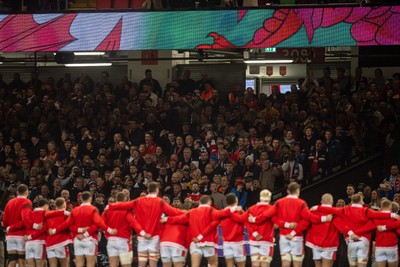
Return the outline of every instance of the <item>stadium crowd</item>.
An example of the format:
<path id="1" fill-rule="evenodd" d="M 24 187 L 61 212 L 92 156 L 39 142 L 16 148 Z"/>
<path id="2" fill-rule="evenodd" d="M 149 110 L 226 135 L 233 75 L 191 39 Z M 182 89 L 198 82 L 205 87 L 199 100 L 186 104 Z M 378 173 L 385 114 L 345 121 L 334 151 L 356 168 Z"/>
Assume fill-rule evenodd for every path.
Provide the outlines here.
<path id="1" fill-rule="evenodd" d="M 213 80 L 204 74 L 200 81 L 194 81 L 189 70 L 185 70 L 182 79 L 171 82 L 163 89 L 150 70 L 146 70 L 144 79 L 133 83 L 123 76 L 119 84 L 111 84 L 108 72 L 103 71 L 101 80 L 95 82 L 85 72 L 76 78 L 67 73 L 57 81 L 51 77 L 42 82 L 34 72 L 30 81 L 22 81 L 16 72 L 11 83 L 5 83 L 0 74 L 0 172 L 1 210 L 16 195 L 19 184 L 28 185 L 28 198 L 36 209 L 46 199 L 51 210 L 56 209 L 56 199 L 63 196 L 68 211 L 81 205 L 83 191 L 90 191 L 93 196 L 93 203 L 102 214 L 107 204 L 116 201 L 117 192 L 125 192 L 131 200 L 147 194 L 148 185 L 154 182 L 159 184 L 161 197 L 175 208 L 188 210 L 199 205 L 202 195 L 211 195 L 215 208 L 222 209 L 227 206 L 226 195 L 232 193 L 237 196 L 239 206 L 246 210 L 258 202 L 262 190 L 266 189 L 272 192 L 294 182 L 305 183 L 307 177 L 329 174 L 331 169 L 355 155 L 376 147 L 386 148 L 385 161 L 391 173 L 387 180 L 369 173 L 365 184 L 348 192 L 349 198 L 357 191 L 363 190 L 365 202 L 375 208 L 379 206 L 378 197 L 399 201 L 400 177 L 397 166 L 400 158 L 398 128 L 396 120 L 400 110 L 400 74 L 396 73 L 388 80 L 380 69 L 376 69 L 374 77 L 364 78 L 361 68 L 357 68 L 353 76 L 346 74 L 344 69 L 337 68 L 337 77 L 331 77 L 331 68 L 325 67 L 323 77 L 314 77 L 312 70 L 291 87 L 291 92 L 282 94 L 277 87 L 271 88 L 271 95 L 259 94 L 238 84 L 232 85 L 232 89 L 226 96 L 213 86 Z"/>

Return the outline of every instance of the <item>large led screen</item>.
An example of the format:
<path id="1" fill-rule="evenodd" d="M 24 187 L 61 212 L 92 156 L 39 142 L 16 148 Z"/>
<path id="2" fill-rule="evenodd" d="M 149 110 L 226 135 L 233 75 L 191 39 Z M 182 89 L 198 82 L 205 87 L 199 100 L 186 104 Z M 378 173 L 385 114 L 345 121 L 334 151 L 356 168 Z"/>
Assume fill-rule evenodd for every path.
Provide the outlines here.
<path id="1" fill-rule="evenodd" d="M 36 14 L 0 15 L 0 51 L 6 52 L 23 51 L 86 51 L 137 50 L 188 49 L 201 48 L 205 49 L 236 48 L 291 47 L 324 46 L 347 46 L 398 45 L 400 41 L 400 7 L 358 7 L 271 9 L 231 10 L 168 11 L 150 12 L 107 12 L 56 14 Z"/>

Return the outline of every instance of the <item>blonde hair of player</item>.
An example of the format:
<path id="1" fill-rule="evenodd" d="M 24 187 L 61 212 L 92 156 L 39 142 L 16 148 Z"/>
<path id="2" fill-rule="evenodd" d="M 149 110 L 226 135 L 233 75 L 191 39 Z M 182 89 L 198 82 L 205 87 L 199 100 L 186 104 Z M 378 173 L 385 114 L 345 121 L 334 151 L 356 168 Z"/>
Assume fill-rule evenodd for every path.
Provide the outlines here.
<path id="1" fill-rule="evenodd" d="M 322 194 L 321 200 L 321 204 L 328 205 L 333 205 L 333 196 L 331 194 L 327 193 L 323 195 Z"/>
<path id="2" fill-rule="evenodd" d="M 261 191 L 260 194 L 260 202 L 263 202 L 270 203 L 272 195 L 272 193 L 268 190 L 265 189 Z"/>

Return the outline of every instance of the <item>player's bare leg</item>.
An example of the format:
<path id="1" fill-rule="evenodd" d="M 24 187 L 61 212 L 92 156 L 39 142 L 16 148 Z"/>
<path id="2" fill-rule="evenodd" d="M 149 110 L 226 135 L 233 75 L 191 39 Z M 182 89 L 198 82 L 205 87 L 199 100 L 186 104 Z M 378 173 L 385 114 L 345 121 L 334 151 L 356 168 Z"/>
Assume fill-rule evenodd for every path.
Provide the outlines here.
<path id="1" fill-rule="evenodd" d="M 49 267 L 57 267 L 58 265 L 58 259 L 56 258 L 50 258 L 48 259 L 49 261 Z"/>
<path id="2" fill-rule="evenodd" d="M 85 265 L 85 256 L 83 255 L 79 255 L 77 256 L 76 254 L 75 259 L 75 263 L 76 267 L 84 267 Z"/>
<path id="3" fill-rule="evenodd" d="M 208 264 L 212 267 L 217 267 L 218 265 L 218 257 L 217 255 L 213 255 L 215 256 L 207 257 Z"/>
<path id="4" fill-rule="evenodd" d="M 184 262 L 173 262 L 173 267 L 183 267 L 184 266 Z"/>
<path id="5" fill-rule="evenodd" d="M 358 267 L 366 267 L 368 263 L 368 259 L 367 258 L 365 259 L 358 259 L 357 266 Z"/>
<path id="6" fill-rule="evenodd" d="M 202 255 L 200 255 L 196 253 L 191 253 L 191 267 L 200 267 L 201 259 L 202 259 Z"/>
<path id="7" fill-rule="evenodd" d="M 251 258 L 252 267 L 259 267 L 261 266 L 260 259 L 260 255 L 258 254 L 254 254 L 250 256 Z"/>
<path id="8" fill-rule="evenodd" d="M 159 252 L 149 251 L 149 266 L 152 267 L 157 267 L 158 261 L 160 257 L 160 256 Z"/>
<path id="9" fill-rule="evenodd" d="M 332 267 L 334 262 L 333 260 L 327 259 L 322 258 L 322 267 Z"/>
<path id="10" fill-rule="evenodd" d="M 283 254 L 281 255 L 282 267 L 291 267 L 291 264 L 292 258 L 291 254 L 287 253 L 285 254 Z"/>
<path id="11" fill-rule="evenodd" d="M 97 259 L 97 256 L 95 255 L 86 255 L 86 267 L 95 267 Z"/>
<path id="12" fill-rule="evenodd" d="M 119 265 L 119 256 L 111 256 L 113 257 L 109 257 L 109 261 L 110 267 L 118 267 Z"/>
<path id="13" fill-rule="evenodd" d="M 11 251 L 7 251 L 8 255 L 8 267 L 16 267 L 16 265 L 18 261 L 18 256 L 17 251 L 13 251 L 9 250 Z"/>
<path id="14" fill-rule="evenodd" d="M 24 251 L 20 252 L 19 250 L 18 252 L 18 265 L 21 266 L 26 266 L 25 253 Z"/>
<path id="15" fill-rule="evenodd" d="M 26 262 L 27 266 L 30 267 L 35 267 L 35 259 L 27 259 Z"/>
<path id="16" fill-rule="evenodd" d="M 62 267 L 69 267 L 69 257 L 65 258 L 61 258 L 59 259 L 60 265 Z M 57 267 L 56 265 L 55 267 Z"/>
<path id="17" fill-rule="evenodd" d="M 147 266 L 148 258 L 149 256 L 147 251 L 139 251 L 138 253 L 139 259 L 138 266 L 141 267 L 145 267 Z"/>
<path id="18" fill-rule="evenodd" d="M 227 267 L 233 267 L 234 265 L 234 259 L 232 258 L 225 258 L 226 266 Z"/>
<path id="19" fill-rule="evenodd" d="M 322 260 L 314 260 L 315 267 L 322 267 Z"/>
<path id="20" fill-rule="evenodd" d="M 44 267 L 45 266 L 45 262 L 47 261 L 43 260 L 38 260 L 36 259 L 35 261 L 36 267 Z"/>
<path id="21" fill-rule="evenodd" d="M 246 261 L 245 259 L 244 261 L 236 262 L 236 267 L 245 267 Z"/>

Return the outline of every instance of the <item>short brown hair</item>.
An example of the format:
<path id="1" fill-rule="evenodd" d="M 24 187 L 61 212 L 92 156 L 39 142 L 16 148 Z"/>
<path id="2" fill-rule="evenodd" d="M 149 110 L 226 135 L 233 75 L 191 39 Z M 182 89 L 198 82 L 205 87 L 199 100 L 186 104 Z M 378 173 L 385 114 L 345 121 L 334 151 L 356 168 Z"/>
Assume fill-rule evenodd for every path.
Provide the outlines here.
<path id="1" fill-rule="evenodd" d="M 384 200 L 382 200 L 381 203 L 381 208 L 385 208 L 387 209 L 391 208 L 391 201 L 390 201 L 386 199 Z"/>
<path id="2" fill-rule="evenodd" d="M 359 194 L 354 194 L 352 197 L 352 202 L 356 204 L 361 204 L 362 200 L 362 196 Z"/>
<path id="3" fill-rule="evenodd" d="M 228 205 L 232 205 L 235 204 L 237 197 L 234 193 L 230 193 L 226 196 L 226 200 Z"/>
<path id="4" fill-rule="evenodd" d="M 150 182 L 148 185 L 148 192 L 151 193 L 155 193 L 157 190 L 159 186 L 158 183 L 154 182 Z"/>
<path id="5" fill-rule="evenodd" d="M 121 202 L 125 201 L 126 200 L 126 196 L 125 193 L 121 192 L 118 192 L 116 195 L 116 201 Z"/>
<path id="6" fill-rule="evenodd" d="M 288 190 L 289 194 L 292 194 L 296 193 L 297 190 L 300 189 L 300 185 L 296 182 L 291 182 L 288 186 Z"/>
<path id="7" fill-rule="evenodd" d="M 55 199 L 55 204 L 57 208 L 59 208 L 63 206 L 65 202 L 65 199 L 63 197 L 59 197 Z"/>
<path id="8" fill-rule="evenodd" d="M 17 191 L 18 195 L 22 195 L 26 193 L 29 189 L 28 188 L 25 184 L 21 184 L 17 187 Z"/>
<path id="9" fill-rule="evenodd" d="M 199 201 L 201 205 L 202 204 L 207 204 L 211 199 L 212 198 L 208 195 L 204 195 L 202 196 L 201 196 Z"/>
<path id="10" fill-rule="evenodd" d="M 49 205 L 49 201 L 46 199 L 40 199 L 37 204 L 38 204 L 39 209 L 40 208 L 45 206 L 46 204 L 48 206 Z"/>
<path id="11" fill-rule="evenodd" d="M 85 192 L 82 192 L 82 201 L 88 201 L 92 196 L 91 192 L 87 191 L 83 191 Z"/>

